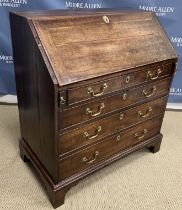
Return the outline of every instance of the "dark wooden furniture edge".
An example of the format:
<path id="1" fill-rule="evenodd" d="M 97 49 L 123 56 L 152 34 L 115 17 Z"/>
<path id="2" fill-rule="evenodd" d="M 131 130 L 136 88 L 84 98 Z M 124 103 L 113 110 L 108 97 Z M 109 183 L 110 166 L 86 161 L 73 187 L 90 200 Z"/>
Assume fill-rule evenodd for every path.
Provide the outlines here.
<path id="1" fill-rule="evenodd" d="M 47 191 L 50 201 L 52 204 L 54 208 L 56 208 L 63 204 L 65 196 L 69 189 L 78 183 L 78 181 L 100 169 L 105 167 L 111 163 L 143 147 L 145 147 L 149 148 L 151 152 L 155 153 L 159 151 L 163 135 L 162 134 L 158 134 L 158 135 L 132 147 L 122 151 L 121 152 L 114 155 L 114 156 L 107 160 L 101 162 L 100 164 L 94 165 L 88 169 L 85 170 L 78 174 L 74 175 L 71 177 L 62 181 L 57 184 L 55 184 L 44 168 L 40 162 L 22 138 L 19 143 L 20 151 L 20 155 L 23 161 L 27 162 L 25 161 L 31 160 L 32 163 L 39 175 L 43 184 L 44 184 L 45 188 Z"/>

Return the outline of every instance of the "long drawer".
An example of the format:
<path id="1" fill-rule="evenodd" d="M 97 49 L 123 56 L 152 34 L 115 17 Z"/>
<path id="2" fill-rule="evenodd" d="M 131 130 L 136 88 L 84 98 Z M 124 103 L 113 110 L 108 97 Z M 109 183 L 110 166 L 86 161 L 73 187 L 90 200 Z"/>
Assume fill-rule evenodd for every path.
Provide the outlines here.
<path id="1" fill-rule="evenodd" d="M 144 141 L 158 134 L 160 131 L 163 115 L 159 117 L 154 119 L 149 120 L 123 132 L 118 133 L 109 138 L 106 139 L 106 140 L 93 145 L 72 155 L 60 160 L 59 169 L 59 173 L 60 179 L 64 179 L 73 175 L 81 171 L 90 167 L 91 166 L 109 158 L 121 151 L 131 147 L 137 144 L 142 141 Z"/>
<path id="2" fill-rule="evenodd" d="M 153 101 L 137 106 L 131 109 L 126 110 L 97 121 L 81 127 L 81 128 L 73 130 L 70 132 L 63 134 L 59 136 L 59 154 L 62 154 L 67 153 L 75 149 L 80 147 L 91 143 L 121 130 L 134 125 L 152 117 L 154 117 L 164 112 L 167 100 L 167 97 L 163 97 Z"/>
<path id="3" fill-rule="evenodd" d="M 152 97 L 156 97 L 162 94 L 167 93 L 168 93 L 171 80 L 170 76 L 168 78 L 142 86 L 135 88 L 130 89 L 113 96 L 105 98 L 77 107 L 65 110 L 66 111 L 59 112 L 59 129 L 63 129 L 81 123 L 94 119 L 103 115 L 114 111 L 128 106 L 133 104 L 151 99 Z"/>
<path id="4" fill-rule="evenodd" d="M 68 88 L 68 99 L 67 103 L 70 105 L 76 103 L 86 100 L 99 97 L 100 96 L 105 95 L 112 92 L 118 91 L 124 88 L 133 86 L 141 84 L 147 81 L 152 81 L 162 77 L 170 74 L 171 69 L 172 65 L 170 62 L 169 64 L 152 67 L 151 68 L 147 67 L 143 70 L 139 70 L 131 73 L 124 74 L 121 76 L 112 78 L 95 83 L 90 84 L 88 85 L 75 88 Z"/>

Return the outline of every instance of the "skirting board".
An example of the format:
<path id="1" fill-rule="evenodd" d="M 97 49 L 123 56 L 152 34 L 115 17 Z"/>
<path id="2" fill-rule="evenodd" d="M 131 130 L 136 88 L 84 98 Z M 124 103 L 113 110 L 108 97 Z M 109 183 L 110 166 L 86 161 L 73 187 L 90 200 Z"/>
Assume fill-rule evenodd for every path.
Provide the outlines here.
<path id="1" fill-rule="evenodd" d="M 17 96 L 16 95 L 12 95 L 8 94 L 9 95 L 0 95 L 0 103 L 17 104 Z"/>
<path id="2" fill-rule="evenodd" d="M 169 110 L 182 110 L 182 103 L 167 103 L 167 105 L 166 109 Z"/>

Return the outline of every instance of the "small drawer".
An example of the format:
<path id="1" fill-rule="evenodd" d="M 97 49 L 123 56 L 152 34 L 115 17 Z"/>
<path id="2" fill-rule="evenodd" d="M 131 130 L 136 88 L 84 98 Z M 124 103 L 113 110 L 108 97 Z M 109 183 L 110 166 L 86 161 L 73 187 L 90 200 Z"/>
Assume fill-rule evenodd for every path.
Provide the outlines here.
<path id="1" fill-rule="evenodd" d="M 147 103 L 135 107 L 131 109 L 128 109 L 122 112 L 117 113 L 105 118 L 81 127 L 81 128 L 73 130 L 67 133 L 63 134 L 59 136 L 59 154 L 61 155 L 69 152 L 85 145 L 87 145 L 93 142 L 103 138 L 114 133 L 132 126 L 145 120 L 156 116 L 159 115 L 164 112 L 167 101 L 167 97 L 163 97 Z"/>
<path id="2" fill-rule="evenodd" d="M 82 171 L 83 170 L 88 168 L 95 164 L 99 163 L 110 158 L 114 155 L 135 145 L 159 134 L 161 126 L 163 116 L 156 118 L 145 122 L 123 132 L 118 133 L 109 138 L 106 139 L 106 140 L 93 145 L 72 155 L 60 160 L 59 171 L 59 175 L 61 180 L 71 176 Z"/>
<path id="3" fill-rule="evenodd" d="M 153 97 L 159 96 L 162 94 L 168 93 L 171 80 L 171 78 L 167 78 L 160 81 L 154 82 L 146 85 L 135 88 L 130 89 L 120 93 L 106 98 L 100 99 L 90 103 L 78 107 L 72 108 L 59 112 L 59 129 L 63 129 L 81 123 L 94 119 L 108 113 L 128 106 L 139 102 L 146 101 L 152 98 Z M 148 94 L 143 95 L 143 91 Z M 153 91 L 153 88 L 157 88 L 155 89 Z"/>
<path id="4" fill-rule="evenodd" d="M 149 69 L 149 68 L 131 73 L 125 74 L 121 76 L 113 78 L 84 86 L 79 87 L 75 88 L 69 88 L 68 91 L 68 105 L 69 105 L 90 99 L 97 98 L 101 96 L 106 95 L 112 92 L 118 91 L 138 84 L 141 84 L 147 81 L 152 81 L 157 80 L 157 79 L 170 74 L 172 64 L 165 64 L 167 65 L 163 65 Z"/>

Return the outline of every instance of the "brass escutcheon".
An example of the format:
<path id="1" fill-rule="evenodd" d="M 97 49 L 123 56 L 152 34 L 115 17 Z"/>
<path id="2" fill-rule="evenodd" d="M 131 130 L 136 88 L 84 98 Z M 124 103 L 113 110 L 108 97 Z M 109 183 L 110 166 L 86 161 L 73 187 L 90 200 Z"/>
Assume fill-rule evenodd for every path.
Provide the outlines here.
<path id="1" fill-rule="evenodd" d="M 127 95 L 126 91 L 123 95 L 123 100 L 126 100 L 127 99 Z"/>
<path id="2" fill-rule="evenodd" d="M 124 113 L 121 113 L 120 116 L 119 120 L 120 119 L 121 121 L 124 117 Z"/>
<path id="3" fill-rule="evenodd" d="M 127 76 L 125 81 L 127 82 L 125 83 L 129 83 L 131 80 L 131 76 Z"/>
<path id="4" fill-rule="evenodd" d="M 116 141 L 120 141 L 121 136 L 119 135 L 117 135 L 116 140 Z"/>
<path id="5" fill-rule="evenodd" d="M 108 24 L 109 22 L 109 18 L 107 16 L 103 16 L 103 18 L 104 22 Z"/>

